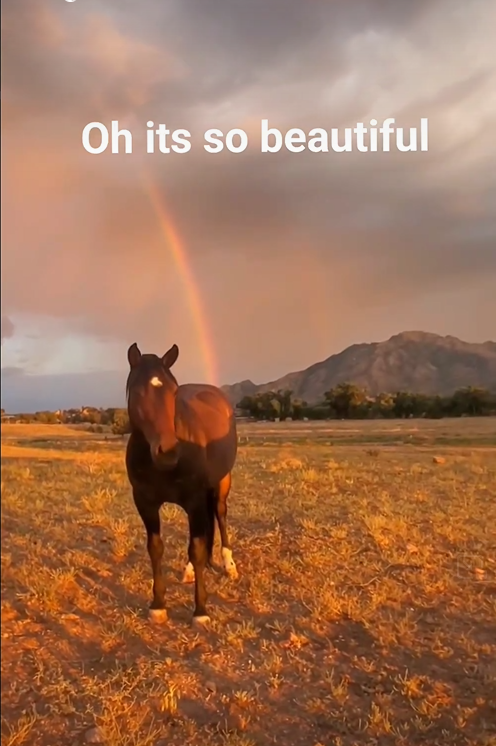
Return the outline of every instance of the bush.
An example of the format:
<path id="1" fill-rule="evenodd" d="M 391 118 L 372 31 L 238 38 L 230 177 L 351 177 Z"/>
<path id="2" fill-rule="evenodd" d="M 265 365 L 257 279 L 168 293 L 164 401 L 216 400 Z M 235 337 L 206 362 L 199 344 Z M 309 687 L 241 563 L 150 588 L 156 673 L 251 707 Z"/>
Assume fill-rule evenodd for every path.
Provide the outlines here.
<path id="1" fill-rule="evenodd" d="M 119 413 L 116 417 L 112 426 L 112 434 L 123 436 L 131 432 L 129 420 L 127 414 L 121 414 Z"/>

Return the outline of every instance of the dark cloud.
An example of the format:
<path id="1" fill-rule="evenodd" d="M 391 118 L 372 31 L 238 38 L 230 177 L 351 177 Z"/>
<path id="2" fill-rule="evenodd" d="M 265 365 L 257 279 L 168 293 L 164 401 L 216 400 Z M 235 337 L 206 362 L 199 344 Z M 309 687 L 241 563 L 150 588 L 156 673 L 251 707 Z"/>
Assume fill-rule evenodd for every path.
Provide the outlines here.
<path id="1" fill-rule="evenodd" d="M 25 372 L 23 368 L 18 366 L 7 366 L 1 368 L 1 373 L 2 377 L 7 378 L 18 377 L 24 375 Z"/>
<path id="2" fill-rule="evenodd" d="M 2 382 L 2 408 L 11 413 L 32 412 L 47 409 L 51 410 L 72 408 L 84 406 L 111 407 L 125 407 L 125 395 L 122 383 L 122 376 L 114 372 L 99 371 L 95 373 L 48 375 L 21 375 L 9 373 L 8 369 L 1 368 Z"/>
<path id="3" fill-rule="evenodd" d="M 451 309 L 432 304 L 433 295 L 449 292 L 459 305 L 466 303 L 467 287 L 496 277 L 496 150 L 493 137 L 495 74 L 493 33 L 496 11 L 488 0 L 369 0 L 301 3 L 296 0 L 236 0 L 228 5 L 217 0 L 132 3 L 114 0 L 67 3 L 57 0 L 10 0 L 3 7 L 4 227 L 4 306 L 8 311 L 63 318 L 68 328 L 116 339 L 161 349 L 173 338 L 181 344 L 184 374 L 201 375 L 197 338 L 189 302 L 142 180 L 155 182 L 182 238 L 201 292 L 224 381 L 232 376 L 272 377 L 331 353 L 336 346 L 361 340 L 364 314 L 380 300 L 386 310 L 370 333 L 378 339 L 398 330 L 401 304 L 412 303 L 407 327 L 418 328 L 417 317 L 435 328 L 456 319 Z M 391 115 L 407 128 L 429 117 L 430 153 L 316 154 L 259 154 L 258 124 L 263 117 L 280 129 L 344 126 Z M 88 121 L 116 119 L 136 133 L 133 156 L 91 156 L 81 149 L 81 130 Z M 139 132 L 149 118 L 193 132 L 193 150 L 186 155 L 143 155 Z M 250 135 L 250 149 L 242 155 L 204 153 L 201 135 L 209 127 L 243 127 Z M 467 307 L 463 329 L 494 336 L 486 302 L 482 319 L 476 302 Z"/>
<path id="4" fill-rule="evenodd" d="M 3 345 L 4 340 L 13 336 L 15 327 L 13 323 L 9 317 L 2 315 L 1 318 L 1 341 Z"/>

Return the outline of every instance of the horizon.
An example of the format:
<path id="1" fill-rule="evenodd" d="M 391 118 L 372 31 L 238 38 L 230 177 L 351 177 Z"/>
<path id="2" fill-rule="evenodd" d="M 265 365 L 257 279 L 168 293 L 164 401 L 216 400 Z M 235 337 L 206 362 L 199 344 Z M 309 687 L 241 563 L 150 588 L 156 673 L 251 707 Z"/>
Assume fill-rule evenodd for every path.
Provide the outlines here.
<path id="1" fill-rule="evenodd" d="M 235 4 L 226 18 L 223 2 L 148 2 L 146 13 L 113 0 L 79 2 L 16 0 L 1 10 L 5 29 L 2 74 L 3 185 L 2 196 L 2 403 L 46 409 L 58 398 L 121 401 L 119 375 L 126 370 L 126 350 L 131 342 L 158 353 L 177 342 L 181 352 L 175 370 L 182 381 L 271 381 L 308 367 L 355 344 L 384 341 L 406 329 L 435 329 L 437 334 L 479 344 L 494 338 L 496 267 L 496 145 L 491 124 L 496 78 L 493 37 L 496 9 L 484 0 L 421 0 L 414 4 L 392 0 L 361 0 L 305 7 L 294 0 Z M 377 130 L 390 117 L 407 142 L 409 130 L 428 120 L 428 150 L 377 152 L 261 152 L 261 121 L 285 134 L 290 129 L 338 131 L 377 120 Z M 88 123 L 115 121 L 133 133 L 133 152 L 92 154 L 83 147 L 82 134 Z M 191 132 L 192 150 L 186 154 L 146 153 L 145 136 L 148 121 Z M 202 134 L 214 128 L 243 128 L 251 143 L 245 152 L 210 154 L 202 148 Z"/>
<path id="2" fill-rule="evenodd" d="M 121 369 L 80 373 L 75 372 L 52 374 L 20 374 L 5 367 L 1 367 L 2 384 L 1 391 L 2 407 L 7 415 L 18 414 L 22 412 L 49 411 L 65 410 L 87 406 L 95 406 L 99 408 L 121 408 L 125 406 L 124 382 L 128 371 L 127 360 Z M 415 335 L 429 336 L 442 339 L 452 339 L 463 343 L 477 345 L 496 344 L 495 340 L 489 339 L 472 342 L 450 334 L 442 335 L 437 333 L 411 329 L 395 333 L 386 339 L 378 340 L 355 342 L 319 360 L 314 361 L 309 365 L 283 373 L 272 379 L 256 382 L 248 378 L 240 378 L 235 381 L 220 384 L 221 387 L 230 387 L 249 382 L 256 386 L 267 386 L 293 374 L 299 373 L 342 353 L 351 347 L 358 345 L 377 345 L 387 342 L 396 337 Z M 11 401 L 37 401 L 36 396 L 31 394 L 32 389 L 38 391 L 58 389 L 64 392 L 61 396 L 62 401 L 73 403 L 59 405 L 53 398 L 51 406 L 33 405 L 29 408 L 9 406 L 4 398 L 4 380 L 8 381 L 12 376 L 16 385 L 23 384 L 29 389 L 16 394 L 15 389 Z M 94 389 L 99 392 L 103 391 L 103 398 L 96 396 L 97 404 L 91 403 L 82 391 L 89 391 Z M 34 378 L 38 383 L 34 386 L 30 385 Z M 84 386 L 85 379 L 90 382 L 90 386 Z M 110 396 L 110 402 L 102 403 L 106 398 Z M 183 380 L 179 383 L 189 383 L 194 381 Z M 122 396 L 117 392 L 122 387 Z M 81 396 L 87 403 L 81 403 Z M 49 394 L 45 401 L 51 400 Z M 92 378 L 94 382 L 91 387 Z"/>

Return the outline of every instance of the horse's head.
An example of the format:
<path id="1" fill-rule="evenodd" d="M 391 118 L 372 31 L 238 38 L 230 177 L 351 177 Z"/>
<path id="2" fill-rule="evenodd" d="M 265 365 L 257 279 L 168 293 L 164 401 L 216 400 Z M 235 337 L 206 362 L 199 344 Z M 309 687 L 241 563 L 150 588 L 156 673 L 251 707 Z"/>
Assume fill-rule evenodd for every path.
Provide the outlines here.
<path id="1" fill-rule="evenodd" d="M 172 469 L 177 465 L 179 457 L 178 442 L 175 430 L 175 412 L 178 384 L 170 369 L 177 360 L 179 353 L 178 345 L 173 345 L 162 357 L 152 354 L 142 354 L 135 342 L 128 350 L 128 359 L 130 370 L 127 382 L 128 411 L 131 428 L 140 431 L 150 446 L 151 456 L 154 463 L 160 469 Z"/>

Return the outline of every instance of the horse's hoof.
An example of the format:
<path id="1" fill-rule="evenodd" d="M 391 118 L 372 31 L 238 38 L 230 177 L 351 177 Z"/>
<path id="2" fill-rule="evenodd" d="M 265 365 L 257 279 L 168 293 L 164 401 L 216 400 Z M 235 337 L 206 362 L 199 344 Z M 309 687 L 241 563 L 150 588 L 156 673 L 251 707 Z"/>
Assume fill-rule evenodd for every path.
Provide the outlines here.
<path id="1" fill-rule="evenodd" d="M 151 608 L 149 611 L 149 620 L 155 624 L 159 624 L 163 623 L 167 621 L 168 617 L 166 609 L 155 609 Z"/>
<path id="2" fill-rule="evenodd" d="M 193 565 L 191 562 L 188 562 L 184 570 L 182 579 L 182 583 L 188 584 L 195 582 L 195 573 Z"/>
<path id="3" fill-rule="evenodd" d="M 201 615 L 199 616 L 194 616 L 191 623 L 193 627 L 199 628 L 203 628 L 207 625 L 208 625 L 210 621 L 210 617 L 207 615 Z"/>

